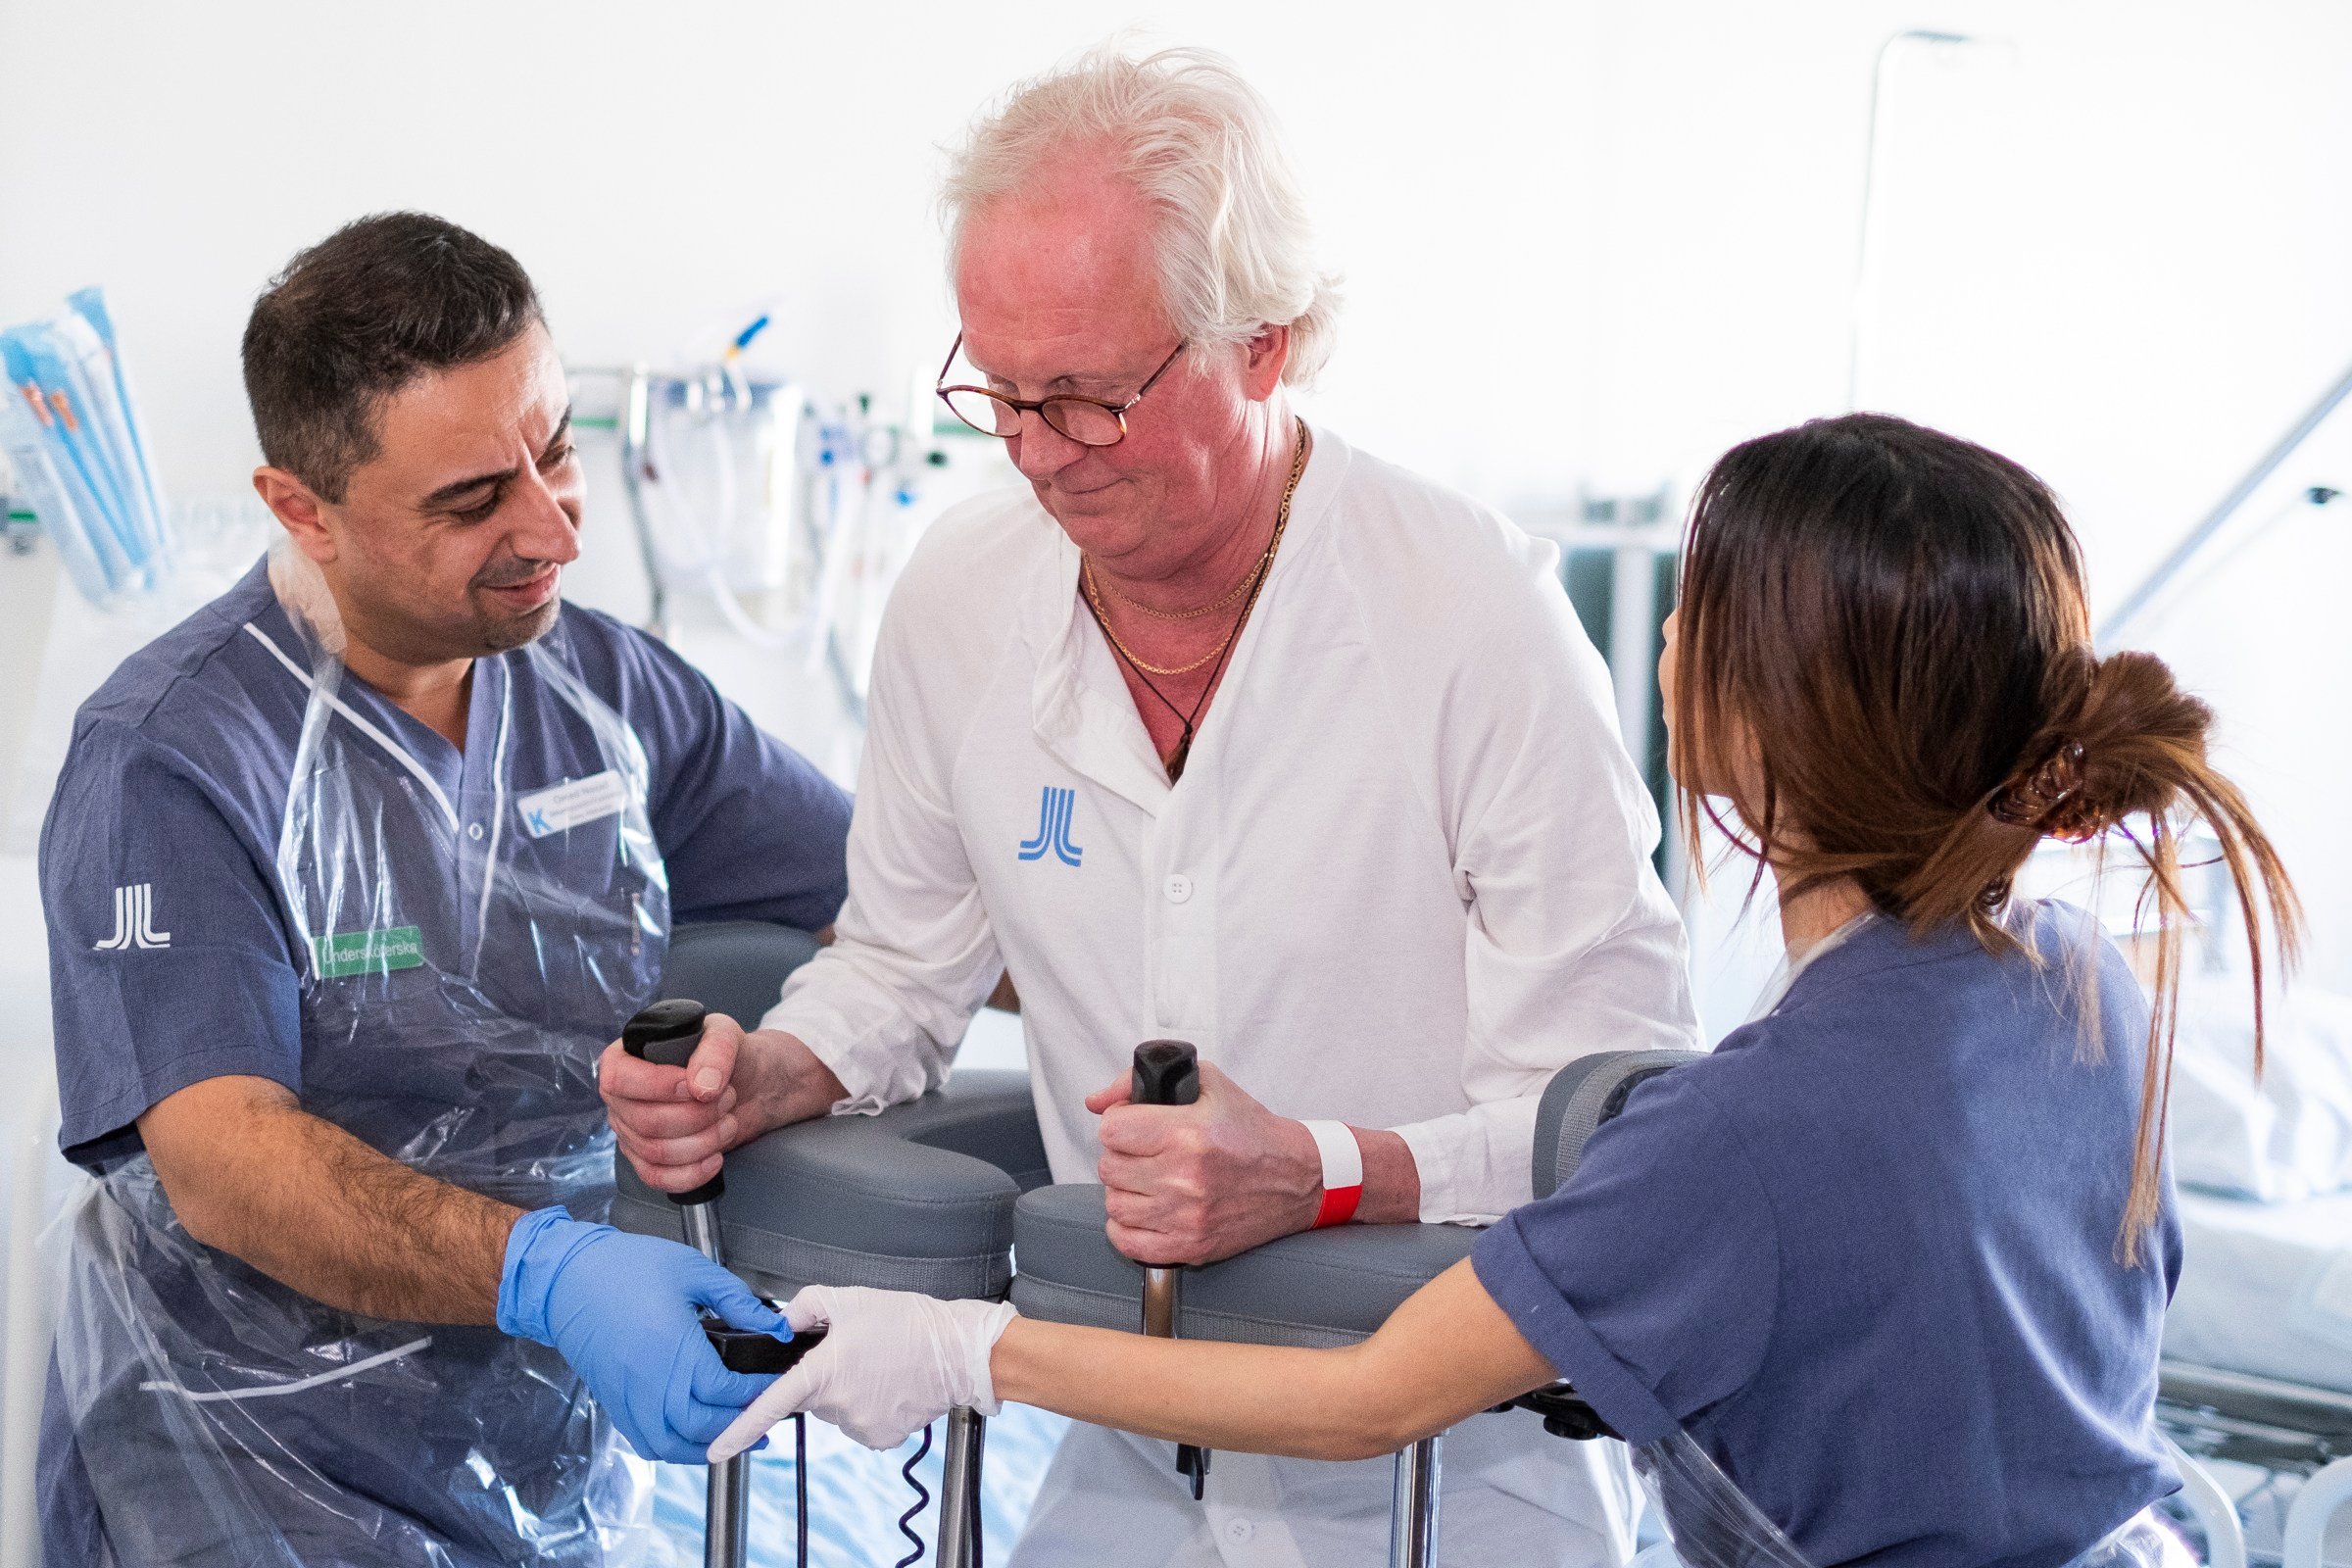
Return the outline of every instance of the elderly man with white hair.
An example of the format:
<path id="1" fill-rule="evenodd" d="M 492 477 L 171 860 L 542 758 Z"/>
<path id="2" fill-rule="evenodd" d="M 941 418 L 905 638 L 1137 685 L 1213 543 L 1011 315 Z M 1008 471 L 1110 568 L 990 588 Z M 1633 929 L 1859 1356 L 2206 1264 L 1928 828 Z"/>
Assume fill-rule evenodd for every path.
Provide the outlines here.
<path id="1" fill-rule="evenodd" d="M 883 1108 L 941 1083 L 969 1019 L 1004 975 L 1020 994 L 1039 1111 L 1055 1180 L 1104 1183 L 1111 1242 L 1152 1263 L 1209 1261 L 1321 1223 L 1485 1222 L 1527 1200 L 1537 1097 L 1559 1066 L 1592 1050 L 1690 1046 L 1694 1033 L 1679 921 L 1649 863 L 1659 822 L 1615 729 L 1604 669 L 1565 601 L 1554 552 L 1477 504 L 1360 452 L 1298 416 L 1291 399 L 1331 353 L 1336 302 L 1264 105 L 1223 58 L 1180 49 L 1138 60 L 1104 52 L 1018 88 L 974 129 L 946 185 L 960 333 L 941 385 L 956 414 L 1005 444 L 1029 490 L 978 500 L 938 522 L 903 575 L 880 638 L 838 942 L 797 975 L 756 1032 L 715 1021 L 684 1073 L 608 1054 L 604 1084 L 621 1146 L 649 1184 L 678 1192 L 711 1176 L 723 1150 L 794 1118 Z M 1047 1477 L 1018 1564 L 1325 1564 L 1376 1561 L 1387 1539 L 1391 1469 L 1221 1454 L 1198 1503 L 1163 1444 L 1079 1428 Z M 1629 1498 L 1613 1445 L 1551 1442 L 1526 1414 L 1473 1419 L 1447 1442 L 1446 1557 L 1462 1562 L 1615 1562 L 1628 1551 Z M 1200 1100 L 1181 1109 L 1125 1104 L 1132 1047 L 1167 1035 L 1199 1045 Z"/>

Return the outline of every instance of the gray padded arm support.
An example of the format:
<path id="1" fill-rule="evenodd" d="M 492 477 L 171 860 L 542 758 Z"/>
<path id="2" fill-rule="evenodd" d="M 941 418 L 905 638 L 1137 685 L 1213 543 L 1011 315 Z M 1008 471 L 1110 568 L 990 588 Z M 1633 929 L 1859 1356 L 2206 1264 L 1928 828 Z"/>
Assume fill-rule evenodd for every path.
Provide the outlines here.
<path id="1" fill-rule="evenodd" d="M 1183 1269 L 1177 1331 L 1180 1337 L 1264 1345 L 1320 1348 L 1353 1343 L 1370 1335 L 1412 1292 L 1470 1253 L 1480 1232 L 1447 1225 L 1358 1225 L 1306 1232 L 1282 1238 L 1219 1263 Z M 1029 1193 L 1020 1200 L 1013 1224 L 1020 1267 L 1010 1298 L 1027 1317 L 1135 1332 L 1140 1326 L 1143 1269 L 1114 1250 L 1106 1237 L 1102 1187 L 1063 1184 Z"/>
<path id="2" fill-rule="evenodd" d="M 1367 1338 L 1415 1290 L 1472 1252 L 1479 1231 L 1447 1225 L 1351 1225 L 1285 1237 L 1216 1264 L 1184 1270 L 1177 1328 L 1179 1337 L 1282 1346 L 1325 1347 Z M 1106 1239 L 1102 1188 L 1071 1185 L 1046 1188 L 1023 1196 L 1015 1213 L 1015 1244 L 1020 1265 L 1010 1297 L 1020 1311 L 1034 1318 L 1132 1331 L 1140 1324 L 1143 1269 L 1115 1251 Z M 1540 1102 L 1533 1175 L 1537 1197 L 1547 1196 L 1573 1173 L 1592 1132 L 1620 1109 L 1637 1084 L 1702 1054 L 1686 1051 L 1603 1053 L 1577 1060 L 1555 1075 Z"/>
<path id="3" fill-rule="evenodd" d="M 1532 1174 L 1535 1197 L 1546 1198 L 1575 1174 L 1587 1144 L 1598 1127 L 1621 1110 L 1635 1086 L 1703 1054 L 1695 1051 L 1652 1050 L 1599 1053 L 1575 1059 L 1555 1074 L 1540 1101 L 1535 1136 Z"/>
<path id="4" fill-rule="evenodd" d="M 784 979 L 820 950 L 815 936 L 793 928 L 760 922 L 738 921 L 677 927 L 673 932 L 660 994 L 663 997 L 692 999 L 710 1010 L 730 1016 L 748 1030 L 754 1028 L 778 1000 Z"/>
<path id="5" fill-rule="evenodd" d="M 873 1116 L 827 1117 L 776 1130 L 728 1153 L 719 1216 L 728 1265 L 773 1295 L 788 1295 L 808 1284 L 866 1286 L 915 1292 L 943 1298 L 1002 1298 L 1010 1280 L 1014 1202 L 1022 1191 L 1048 1180 L 1047 1160 L 1026 1077 L 1013 1071 L 965 1071 L 940 1090 Z M 612 1222 L 624 1229 L 676 1238 L 683 1234 L 674 1206 L 620 1161 Z"/>
<path id="6" fill-rule="evenodd" d="M 788 1295 L 807 1284 L 858 1285 L 913 1291 L 946 1298 L 1001 1298 L 1009 1280 L 1013 1205 L 1019 1192 L 1047 1181 L 1047 1161 L 1026 1076 L 1017 1072 L 958 1072 L 945 1088 L 875 1116 L 825 1118 L 775 1131 L 728 1154 L 719 1214 L 728 1264 L 771 1295 Z M 786 975 L 817 950 L 808 934 L 771 925 L 741 922 L 680 928 L 674 933 L 662 994 L 689 998 L 752 1025 L 773 1004 Z M 618 1159 L 612 1222 L 625 1230 L 681 1239 L 678 1210 Z"/>

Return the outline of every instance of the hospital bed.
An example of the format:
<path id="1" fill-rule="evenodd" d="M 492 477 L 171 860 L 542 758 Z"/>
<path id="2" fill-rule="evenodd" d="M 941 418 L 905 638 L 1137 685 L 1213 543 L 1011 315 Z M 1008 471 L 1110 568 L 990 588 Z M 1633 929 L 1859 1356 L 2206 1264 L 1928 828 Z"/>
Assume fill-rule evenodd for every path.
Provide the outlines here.
<path id="1" fill-rule="evenodd" d="M 2187 1256 L 2167 1324 L 2165 1354 L 2182 1364 L 2221 1368 L 2277 1385 L 2302 1386 L 2352 1410 L 2352 1192 L 2329 1194 L 2282 1203 L 2254 1202 L 2184 1190 L 2178 1200 Z M 2340 1444 L 2334 1458 L 2352 1452 Z"/>
<path id="2" fill-rule="evenodd" d="M 2281 1568 L 2321 1568 L 2322 1562 L 2347 1560 L 2342 1544 L 2331 1558 L 2325 1552 L 2330 1520 L 2352 1499 L 2352 1193 L 2328 1194 L 2284 1203 L 2265 1203 L 2183 1190 L 2179 1201 L 2187 1257 L 2167 1323 L 2158 1417 L 2180 1446 L 2202 1458 L 2231 1462 L 2302 1480 L 2281 1523 L 2278 1553 Z"/>
<path id="3" fill-rule="evenodd" d="M 2259 1082 L 2248 1073 L 2253 1029 L 2241 983 L 2218 968 L 2185 982 L 2175 1059 L 2171 1149 L 2185 1256 L 2166 1325 L 2158 1416 L 2178 1443 L 2227 1476 L 2253 1473 L 2246 1511 L 2259 1554 L 2294 1568 L 2352 1562 L 2352 1000 L 2317 988 L 2288 988 L 2271 1008 L 2266 1071 Z M 2326 1542 L 2330 1514 L 2338 1514 L 2331 1550 Z"/>

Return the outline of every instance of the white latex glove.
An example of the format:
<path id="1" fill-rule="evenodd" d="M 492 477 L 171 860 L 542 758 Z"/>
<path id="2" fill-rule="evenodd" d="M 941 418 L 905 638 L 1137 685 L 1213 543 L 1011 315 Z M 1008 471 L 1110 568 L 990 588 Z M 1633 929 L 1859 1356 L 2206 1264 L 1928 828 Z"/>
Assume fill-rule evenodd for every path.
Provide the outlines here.
<path id="1" fill-rule="evenodd" d="M 994 1346 L 1015 1314 L 1010 1304 L 971 1300 L 943 1301 L 919 1295 L 868 1289 L 811 1286 L 787 1302 L 785 1312 L 795 1332 L 829 1324 L 828 1339 L 760 1395 L 710 1446 L 709 1459 L 714 1464 L 744 1452 L 780 1420 L 799 1411 L 816 1415 L 870 1448 L 889 1449 L 957 1406 L 991 1417 L 1002 1407 L 994 1393 L 989 1359 Z"/>

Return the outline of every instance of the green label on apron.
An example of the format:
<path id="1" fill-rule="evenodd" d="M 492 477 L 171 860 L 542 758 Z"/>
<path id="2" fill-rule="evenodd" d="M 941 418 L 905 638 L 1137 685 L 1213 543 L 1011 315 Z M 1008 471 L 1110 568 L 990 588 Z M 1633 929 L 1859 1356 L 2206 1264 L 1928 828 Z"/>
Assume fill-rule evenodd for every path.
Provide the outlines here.
<path id="1" fill-rule="evenodd" d="M 424 963 L 419 927 L 405 926 L 374 931 L 331 935 L 314 940 L 316 965 L 319 977 L 327 979 L 419 967 Z"/>

